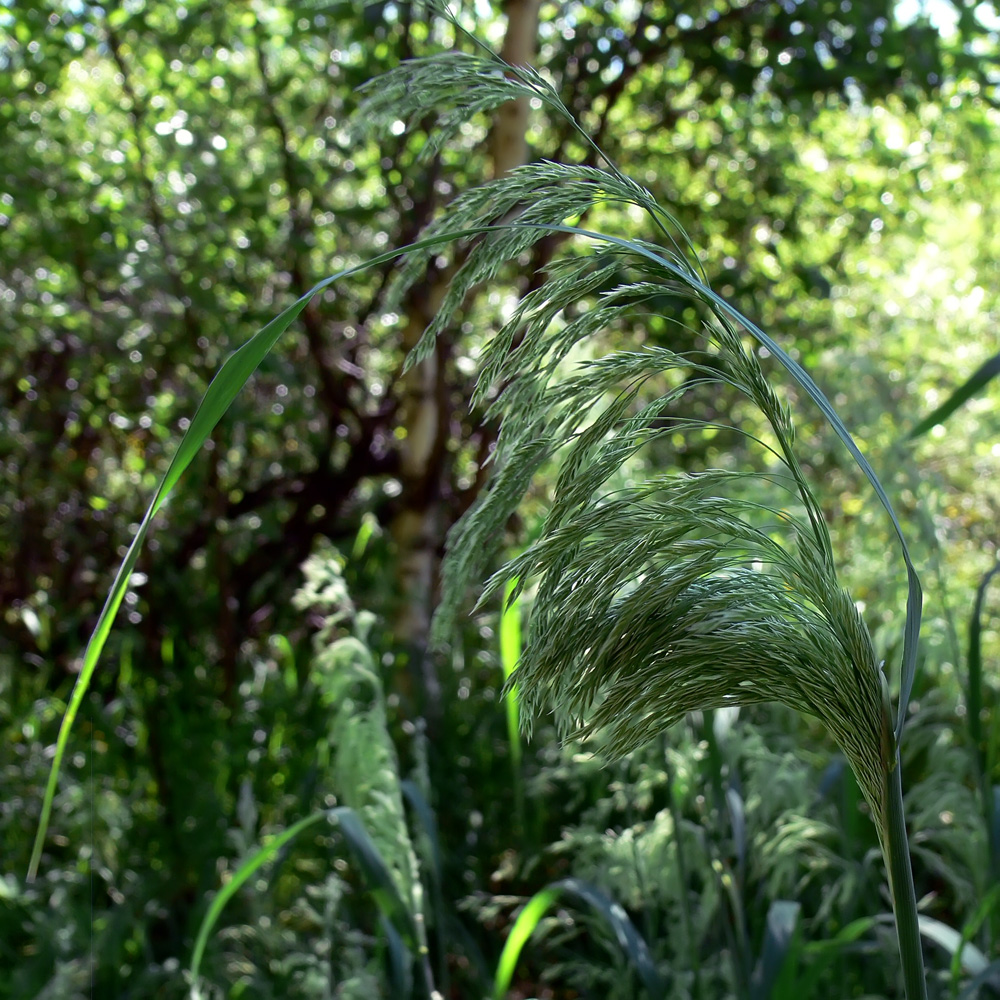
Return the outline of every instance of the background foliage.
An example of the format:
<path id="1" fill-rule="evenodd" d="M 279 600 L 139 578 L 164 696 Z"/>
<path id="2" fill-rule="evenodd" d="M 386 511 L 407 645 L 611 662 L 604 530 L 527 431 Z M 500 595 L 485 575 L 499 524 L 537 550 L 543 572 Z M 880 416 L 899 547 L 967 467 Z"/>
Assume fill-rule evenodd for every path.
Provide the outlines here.
<path id="1" fill-rule="evenodd" d="M 506 728 L 497 606 L 469 620 L 448 649 L 427 650 L 427 631 L 445 533 L 478 493 L 498 429 L 468 404 L 482 347 L 557 254 L 577 252 L 554 236 L 488 289 L 474 290 L 418 375 L 403 375 L 403 356 L 436 310 L 453 265 L 441 257 L 401 305 L 389 305 L 390 266 L 315 299 L 241 395 L 161 516 L 75 734 L 40 879 L 23 879 L 57 723 L 113 570 L 219 362 L 283 307 L 333 270 L 411 240 L 455 194 L 510 166 L 488 115 L 427 156 L 433 118 L 375 136 L 357 118 L 360 85 L 408 58 L 471 43 L 429 10 L 391 5 L 149 3 L 0 3 L 0 394 L 0 686 L 1 996 L 184 996 L 191 945 L 212 894 L 261 843 L 314 810 L 348 801 L 331 727 L 360 732 L 368 715 L 333 717 L 312 635 L 323 627 L 362 636 L 379 671 L 397 772 L 413 779 L 408 836 L 395 797 L 380 836 L 422 867 L 433 974 L 445 996 L 484 996 L 517 906 L 553 878 L 581 878 L 626 908 L 676 996 L 750 996 L 776 901 L 802 905 L 794 996 L 897 995 L 891 933 L 866 917 L 886 910 L 873 830 L 855 786 L 817 725 L 770 707 L 689 719 L 622 762 L 608 763 L 600 742 L 559 747 L 544 726 L 523 749 Z M 985 962 L 996 959 L 995 875 L 980 790 L 998 782 L 996 593 L 982 600 L 982 692 L 968 690 L 970 615 L 979 581 L 996 560 L 1000 439 L 994 382 L 913 442 L 905 435 L 998 351 L 996 9 L 936 4 L 917 17 L 902 4 L 703 4 L 680 13 L 665 3 L 457 5 L 462 22 L 499 52 L 518 19 L 538 14 L 535 62 L 608 155 L 673 211 L 691 235 L 713 286 L 761 324 L 816 377 L 893 492 L 922 561 L 928 603 L 916 704 L 903 755 L 918 888 L 927 915 L 971 934 Z M 393 995 L 386 931 L 336 831 L 311 829 L 237 893 L 204 960 L 205 990 L 231 997 Z M 823 499 L 842 573 L 891 667 L 898 659 L 904 582 L 888 559 L 889 525 L 812 410 L 783 387 L 797 411 L 799 457 Z M 644 996 L 597 910 L 558 905 L 516 967 L 515 995 Z M 594 165 L 594 154 L 564 122 L 529 108 L 523 157 Z M 672 440 L 654 462 L 681 470 L 753 462 L 738 436 Z M 656 314 L 607 333 L 609 347 L 674 344 L 666 315 L 688 307 L 663 300 Z M 530 538 L 553 487 L 542 477 L 503 540 L 513 550 Z M 733 403 L 714 385 L 685 398 L 693 415 L 712 420 Z M 324 600 L 298 569 L 312 552 L 330 569 Z M 639 220 L 609 214 L 586 225 L 648 238 Z M 934 983 L 951 984 L 950 954 L 927 945 Z M 970 728 L 968 706 L 982 703 L 982 726 Z M 976 976 L 970 951 L 954 982 Z"/>

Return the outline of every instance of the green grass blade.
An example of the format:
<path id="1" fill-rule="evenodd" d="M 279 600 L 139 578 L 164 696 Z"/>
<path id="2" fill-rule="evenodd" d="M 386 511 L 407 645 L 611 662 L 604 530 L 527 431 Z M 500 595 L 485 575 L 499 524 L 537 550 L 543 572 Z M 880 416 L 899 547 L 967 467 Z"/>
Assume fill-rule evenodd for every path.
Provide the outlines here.
<path id="1" fill-rule="evenodd" d="M 494 981 L 493 1000 L 505 1000 L 521 951 L 550 907 L 559 898 L 559 891 L 550 886 L 536 893 L 523 908 L 508 935 L 498 963 Z"/>
<path id="2" fill-rule="evenodd" d="M 418 840 L 421 858 L 429 871 L 430 891 L 434 924 L 436 931 L 438 975 L 441 991 L 447 993 L 449 980 L 448 955 L 449 942 L 445 927 L 447 919 L 443 889 L 443 858 L 436 815 L 417 783 L 410 779 L 405 779 L 399 783 L 401 791 L 417 818 L 422 836 Z"/>
<path id="3" fill-rule="evenodd" d="M 514 595 L 518 587 L 519 579 L 515 577 L 507 581 L 504 589 L 501 613 L 499 642 L 502 668 L 505 682 L 509 681 L 521 657 L 522 643 L 522 623 L 520 594 Z M 508 728 L 510 739 L 510 752 L 515 767 L 520 766 L 521 754 L 519 716 L 516 683 L 508 687 L 506 697 Z"/>
<path id="4" fill-rule="evenodd" d="M 377 524 L 377 519 L 372 515 L 365 514 L 362 518 L 351 552 L 351 560 L 359 560 L 366 550 L 369 542 L 374 535 Z"/>
<path id="5" fill-rule="evenodd" d="M 517 684 L 509 683 L 521 657 L 522 645 L 522 608 L 517 577 L 507 581 L 503 594 L 499 633 L 500 656 L 504 679 L 506 685 L 504 698 L 513 784 L 516 829 L 523 833 L 525 829 L 524 789 L 521 770 L 522 754 L 518 694 Z"/>
<path id="6" fill-rule="evenodd" d="M 395 926 L 403 941 L 413 954 L 425 955 L 426 950 L 419 942 L 419 937 L 413 915 L 403 900 L 390 871 L 374 843 L 369 836 L 356 812 L 348 807 L 338 807 L 330 811 L 331 818 L 335 818 L 353 857 L 364 877 L 369 891 L 381 911 Z"/>
<path id="7" fill-rule="evenodd" d="M 116 576 L 85 652 L 82 666 L 61 724 L 43 801 L 39 824 L 29 865 L 28 880 L 32 881 L 37 873 L 50 818 L 61 764 L 68 742 L 69 734 L 126 591 L 128 584 L 152 521 L 164 504 L 173 488 L 247 380 L 289 325 L 301 312 L 319 286 L 285 310 L 256 334 L 227 360 L 211 383 L 161 481 Z"/>
<path id="8" fill-rule="evenodd" d="M 429 847 L 429 859 L 432 879 L 437 885 L 441 885 L 443 878 L 443 858 L 436 819 L 434 811 L 416 783 L 410 779 L 405 779 L 400 782 L 401 792 L 416 814 Z"/>
<path id="9" fill-rule="evenodd" d="M 534 895 L 524 908 L 510 931 L 498 964 L 494 983 L 493 1000 L 504 1000 L 515 970 L 522 949 L 548 910 L 559 898 L 567 896 L 576 902 L 586 904 L 607 923 L 634 970 L 638 973 L 650 1000 L 659 1000 L 664 994 L 664 987 L 645 941 L 637 931 L 622 907 L 595 886 L 575 878 L 568 878 L 550 884 Z"/>
<path id="10" fill-rule="evenodd" d="M 731 785 L 725 789 L 725 799 L 729 816 L 730 824 L 737 863 L 737 876 L 742 890 L 745 873 L 748 841 L 745 803 L 738 790 Z"/>
<path id="11" fill-rule="evenodd" d="M 983 738 L 981 723 L 981 713 L 983 705 L 982 688 L 982 609 L 987 588 L 995 575 L 1000 571 L 1000 562 L 982 576 L 977 589 L 973 608 L 969 619 L 967 655 L 968 674 L 967 707 L 970 738 L 977 755 L 979 770 L 983 770 L 985 762 L 982 758 Z"/>
<path id="12" fill-rule="evenodd" d="M 223 910 L 235 894 L 260 867 L 274 858 L 278 851 L 310 826 L 325 818 L 338 825 L 353 858 L 360 868 L 370 893 L 379 908 L 382 917 L 393 926 L 398 939 L 408 949 L 411 956 L 420 951 L 413 917 L 400 896 L 390 872 L 354 810 L 347 807 L 316 811 L 277 835 L 244 862 L 224 887 L 217 893 L 200 925 L 193 950 L 189 973 L 194 996 L 200 968 L 211 933 Z M 390 959 L 395 965 L 397 958 L 390 938 Z"/>
<path id="13" fill-rule="evenodd" d="M 401 937 L 392 922 L 384 914 L 380 914 L 380 923 L 388 945 L 389 959 L 389 980 L 392 987 L 394 997 L 398 997 L 402 1000 L 409 1000 L 413 993 L 414 982 L 412 960 Z"/>
<path id="14" fill-rule="evenodd" d="M 279 850 L 306 829 L 327 816 L 329 810 L 320 810 L 297 822 L 276 836 L 263 847 L 245 861 L 215 896 L 199 927 L 192 955 L 189 972 L 193 994 L 196 989 L 200 967 L 209 938 L 213 929 L 226 905 L 247 880 L 263 865 L 275 857 Z"/>
<path id="15" fill-rule="evenodd" d="M 925 434 L 938 424 L 942 424 L 953 413 L 982 390 L 990 381 L 1000 373 L 1000 352 L 985 362 L 939 406 L 916 425 L 907 436 L 907 440 L 912 440 Z"/>

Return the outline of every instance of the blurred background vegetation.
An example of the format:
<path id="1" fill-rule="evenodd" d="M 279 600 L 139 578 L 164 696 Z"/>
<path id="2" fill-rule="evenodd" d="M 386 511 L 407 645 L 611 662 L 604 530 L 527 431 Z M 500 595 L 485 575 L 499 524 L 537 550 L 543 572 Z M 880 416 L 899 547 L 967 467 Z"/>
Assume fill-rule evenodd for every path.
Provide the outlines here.
<path id="1" fill-rule="evenodd" d="M 456 193 L 526 161 L 594 162 L 567 124 L 525 104 L 483 118 L 434 155 L 421 157 L 435 118 L 378 141 L 357 128 L 358 87 L 405 59 L 471 43 L 430 10 L 395 4 L 128 0 L 116 4 L 0 0 L 0 836 L 0 997 L 182 997 L 196 929 L 216 891 L 262 843 L 316 809 L 349 800 L 316 634 L 360 637 L 380 680 L 392 749 L 370 764 L 410 778 L 412 855 L 424 887 L 435 983 L 445 997 L 486 996 L 507 931 L 525 899 L 554 879 L 574 876 L 623 906 L 648 943 L 671 996 L 899 996 L 892 927 L 866 918 L 888 910 L 874 830 L 851 778 L 817 724 L 768 707 L 692 718 L 624 761 L 608 761 L 599 741 L 561 746 L 543 724 L 525 746 L 511 736 L 500 692 L 519 634 L 510 621 L 502 650 L 498 606 L 472 618 L 447 649 L 428 644 L 446 533 L 482 487 L 499 428 L 468 407 L 481 346 L 567 244 L 555 235 L 467 302 L 429 361 L 405 374 L 402 361 L 439 304 L 455 264 L 442 256 L 398 310 L 386 306 L 391 264 L 318 296 L 252 378 L 160 516 L 72 738 L 39 880 L 24 879 L 58 723 L 107 588 L 178 440 L 221 361 L 282 308 L 332 271 L 412 240 Z M 927 598 L 921 665 L 903 763 L 916 881 L 925 914 L 967 935 L 976 948 L 926 945 L 935 995 L 990 995 L 998 980 L 997 821 L 988 805 L 1000 772 L 998 597 L 980 582 L 997 560 L 1000 466 L 998 386 L 984 378 L 969 400 L 911 439 L 910 431 L 999 353 L 1000 19 L 996 5 L 839 0 L 615 3 L 453 2 L 462 24 L 512 60 L 537 65 L 604 151 L 675 213 L 698 247 L 711 284 L 759 323 L 814 375 L 889 487 L 920 558 Z M 396 996 L 377 909 L 336 833 L 312 828 L 248 881 L 224 912 L 200 970 L 211 997 Z M 842 572 L 891 669 L 898 663 L 905 591 L 885 517 L 812 408 L 785 387 L 798 416 L 800 458 L 824 499 Z M 511 996 L 646 997 L 598 911 L 568 906 L 551 910 L 516 967 Z M 743 461 L 740 437 L 680 439 L 659 458 L 679 469 Z M 801 905 L 783 976 L 767 978 L 769 916 L 781 900 Z M 659 315 L 605 333 L 608 346 L 671 345 L 671 326 Z M 554 484 L 541 478 L 503 543 L 514 552 L 530 537 Z M 701 418 L 723 417 L 729 403 L 713 385 L 694 397 Z M 663 317 L 687 308 L 664 298 Z"/>

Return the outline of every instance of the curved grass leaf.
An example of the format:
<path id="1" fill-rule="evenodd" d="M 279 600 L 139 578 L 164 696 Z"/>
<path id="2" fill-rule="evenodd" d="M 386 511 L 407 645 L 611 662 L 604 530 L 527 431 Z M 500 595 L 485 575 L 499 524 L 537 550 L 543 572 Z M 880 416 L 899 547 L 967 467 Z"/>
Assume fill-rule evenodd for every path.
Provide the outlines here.
<path id="1" fill-rule="evenodd" d="M 532 897 L 522 910 L 510 931 L 499 961 L 494 982 L 493 1000 L 504 1000 L 512 980 L 521 951 L 549 909 L 560 898 L 567 897 L 590 908 L 607 923 L 631 966 L 640 977 L 649 998 L 656 1000 L 664 996 L 664 986 L 644 940 L 635 928 L 623 908 L 595 886 L 574 877 L 551 883 Z"/>
<path id="2" fill-rule="evenodd" d="M 1000 353 L 985 362 L 939 406 L 916 425 L 907 436 L 907 440 L 912 440 L 925 434 L 938 424 L 941 424 L 966 402 L 977 394 L 995 377 L 1000 373 Z"/>
<path id="3" fill-rule="evenodd" d="M 729 815 L 734 847 L 737 861 L 738 880 L 743 886 L 746 863 L 747 849 L 747 829 L 745 804 L 739 791 L 731 785 L 725 789 L 725 799 Z"/>
<path id="4" fill-rule="evenodd" d="M 522 646 L 522 604 L 517 579 L 511 579 L 504 590 L 500 613 L 499 642 L 501 664 L 506 687 L 503 699 L 506 714 L 508 741 L 510 750 L 511 778 L 514 795 L 514 808 L 515 830 L 525 831 L 525 802 L 523 778 L 521 769 L 522 755 L 519 695 L 516 682 L 509 681 L 521 658 Z"/>
<path id="5" fill-rule="evenodd" d="M 290 306 L 264 327 L 226 361 L 208 388 L 163 477 L 118 571 L 85 652 L 82 665 L 61 723 L 29 866 L 28 881 L 33 881 L 39 865 L 61 765 L 71 729 L 128 586 L 129 581 L 153 519 L 165 503 L 171 491 L 240 390 L 278 339 L 318 290 L 318 286 Z"/>
<path id="6" fill-rule="evenodd" d="M 437 885 L 441 885 L 443 877 L 443 858 L 436 819 L 432 808 L 416 783 L 410 779 L 404 779 L 399 784 L 404 797 L 410 804 L 417 816 L 429 847 L 429 857 L 432 881 Z"/>
<path id="7" fill-rule="evenodd" d="M 983 706 L 982 631 L 982 611 L 987 589 L 992 580 L 1000 570 L 999 562 L 982 577 L 978 586 L 968 625 L 966 714 L 970 741 L 978 779 L 982 813 L 986 829 L 991 879 L 995 881 L 1000 877 L 1000 798 L 995 787 L 990 783 L 991 764 L 984 749 L 981 715 Z"/>
<path id="8" fill-rule="evenodd" d="M 444 930 L 448 915 L 445 907 L 443 888 L 443 856 L 435 813 L 417 783 L 409 778 L 400 782 L 401 793 L 416 815 L 422 836 L 417 839 L 419 853 L 429 871 L 429 876 L 433 918 L 436 930 L 438 974 L 442 991 L 446 993 L 449 973 L 447 956 L 449 935 Z"/>
<path id="9" fill-rule="evenodd" d="M 192 984 L 192 995 L 197 996 L 198 974 L 211 933 L 225 907 L 235 894 L 260 867 L 274 858 L 281 849 L 306 829 L 325 818 L 338 825 L 352 856 L 360 869 L 369 891 L 379 908 L 381 917 L 393 927 L 394 935 L 389 937 L 390 959 L 394 969 L 399 962 L 399 948 L 394 948 L 394 941 L 400 942 L 411 956 L 420 951 L 413 917 L 402 900 L 389 870 L 354 811 L 342 806 L 316 812 L 300 820 L 276 836 L 243 863 L 215 896 L 199 927 L 192 955 L 189 973 Z"/>
<path id="10" fill-rule="evenodd" d="M 1000 885 L 995 885 L 980 902 L 971 918 L 967 920 L 962 930 L 959 946 L 955 947 L 952 953 L 951 974 L 951 997 L 957 999 L 965 954 L 965 947 L 978 932 L 981 926 L 995 911 L 1000 900 Z M 1000 986 L 1000 981 L 995 972 L 986 978 L 991 980 L 994 987 Z M 989 966 L 972 971 L 977 977 L 982 976 L 989 971 Z"/>
<path id="11" fill-rule="evenodd" d="M 559 896 L 559 890 L 550 886 L 536 893 L 523 908 L 508 935 L 498 963 L 494 981 L 493 1000 L 505 1000 L 521 951 L 546 913 Z"/>
<path id="12" fill-rule="evenodd" d="M 354 860 L 358 865 L 365 880 L 368 890 L 384 916 L 392 922 L 404 943 L 413 955 L 424 954 L 425 948 L 421 943 L 414 916 L 402 898 L 392 873 L 354 810 L 348 807 L 337 807 L 330 811 L 331 818 L 336 820 Z"/>
<path id="13" fill-rule="evenodd" d="M 981 723 L 981 713 L 983 705 L 982 680 L 982 610 L 987 588 L 994 577 L 1000 570 L 1000 562 L 983 575 L 978 586 L 971 615 L 969 619 L 967 657 L 968 674 L 967 707 L 969 734 L 977 757 L 978 769 L 981 774 L 985 768 L 985 761 L 982 756 L 983 738 Z"/>
<path id="14" fill-rule="evenodd" d="M 522 646 L 522 630 L 520 593 L 514 593 L 518 588 L 518 579 L 511 579 L 506 585 L 503 596 L 499 634 L 500 655 L 504 681 L 508 681 L 515 670 L 520 659 Z M 521 759 L 520 729 L 516 682 L 508 688 L 505 696 L 511 756 L 515 769 L 519 767 Z"/>
<path id="15" fill-rule="evenodd" d="M 921 935 L 944 949 L 952 958 L 957 960 L 963 971 L 974 976 L 983 973 L 989 965 L 989 961 L 980 949 L 965 939 L 963 934 L 943 922 L 923 914 L 919 914 L 918 921 Z"/>
<path id="16" fill-rule="evenodd" d="M 413 993 L 414 978 L 411 956 L 394 924 L 382 913 L 380 917 L 380 923 L 387 942 L 389 955 L 389 978 L 393 991 L 393 996 L 398 997 L 402 1000 L 409 1000 Z"/>
<path id="17" fill-rule="evenodd" d="M 246 860 L 223 887 L 217 892 L 200 924 L 193 949 L 189 973 L 192 984 L 192 994 L 196 997 L 199 970 L 210 935 L 222 912 L 229 901 L 250 877 L 263 865 L 274 858 L 281 849 L 306 829 L 327 816 L 327 810 L 320 810 L 297 822 L 276 836 Z"/>

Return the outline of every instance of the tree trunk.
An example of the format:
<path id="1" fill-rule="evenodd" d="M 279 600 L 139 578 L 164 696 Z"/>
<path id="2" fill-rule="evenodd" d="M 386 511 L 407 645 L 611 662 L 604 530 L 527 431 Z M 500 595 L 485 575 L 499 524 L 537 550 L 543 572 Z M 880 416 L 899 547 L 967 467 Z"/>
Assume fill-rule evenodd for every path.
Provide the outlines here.
<path id="1" fill-rule="evenodd" d="M 491 150 L 493 161 L 494 177 L 499 177 L 515 167 L 528 162 L 526 135 L 530 106 L 526 95 L 504 104 L 498 109 L 491 134 Z M 508 24 L 501 56 L 511 66 L 533 66 L 538 28 L 538 16 L 540 0 L 508 0 L 505 6 Z"/>
<path id="2" fill-rule="evenodd" d="M 408 709 L 423 713 L 432 731 L 441 713 L 441 688 L 434 660 L 428 649 L 430 626 L 438 592 L 439 555 L 448 526 L 441 498 L 447 451 L 447 388 L 443 363 L 448 354 L 443 343 L 436 353 L 408 372 L 401 380 L 400 428 L 403 432 L 399 446 L 401 507 L 389 526 L 396 548 L 396 581 L 399 601 L 394 622 L 394 636 L 406 659 L 400 687 Z M 527 98 L 519 98 L 498 108 L 491 135 L 491 152 L 495 177 L 527 161 L 528 152 L 525 137 L 530 107 Z M 501 56 L 511 65 L 530 65 L 534 58 L 538 26 L 539 0 L 507 0 L 506 9 L 508 24 Z M 432 276 L 407 303 L 407 322 L 403 337 L 403 350 L 409 353 L 439 307 L 454 270 L 447 269 Z"/>

